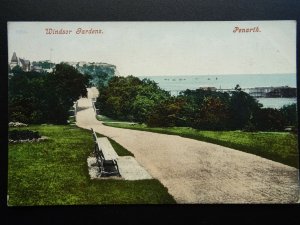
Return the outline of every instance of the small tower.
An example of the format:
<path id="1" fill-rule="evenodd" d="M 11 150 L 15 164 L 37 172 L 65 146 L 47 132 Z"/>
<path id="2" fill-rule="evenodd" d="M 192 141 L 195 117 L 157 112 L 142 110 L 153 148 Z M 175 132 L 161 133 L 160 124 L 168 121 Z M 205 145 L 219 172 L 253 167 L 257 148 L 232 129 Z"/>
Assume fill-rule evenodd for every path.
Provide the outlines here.
<path id="1" fill-rule="evenodd" d="M 11 69 L 18 65 L 19 65 L 19 61 L 17 56 L 15 52 L 14 51 L 12 58 L 11 57 L 10 67 Z"/>

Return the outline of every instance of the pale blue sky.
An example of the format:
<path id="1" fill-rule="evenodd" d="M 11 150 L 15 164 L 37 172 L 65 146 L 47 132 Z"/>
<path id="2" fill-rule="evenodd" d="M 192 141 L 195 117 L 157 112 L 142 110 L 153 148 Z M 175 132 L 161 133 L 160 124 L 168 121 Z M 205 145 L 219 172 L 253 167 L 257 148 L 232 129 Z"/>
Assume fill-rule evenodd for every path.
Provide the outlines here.
<path id="1" fill-rule="evenodd" d="M 63 61 L 73 61 L 104 62 L 116 65 L 120 75 L 192 75 L 237 74 L 261 74 L 284 73 L 296 73 L 296 21 L 229 21 L 225 22 L 8 22 L 8 37 L 9 61 L 14 51 L 19 56 L 31 61 L 50 59 L 50 49 L 52 48 L 52 61 L 58 62 Z M 75 35 L 76 28 L 91 29 L 101 29 L 104 33 L 100 35 Z M 45 28 L 63 29 L 74 30 L 70 35 L 46 35 Z M 253 33 L 232 33 L 235 26 L 242 28 L 250 28 L 258 26 L 261 32 Z"/>

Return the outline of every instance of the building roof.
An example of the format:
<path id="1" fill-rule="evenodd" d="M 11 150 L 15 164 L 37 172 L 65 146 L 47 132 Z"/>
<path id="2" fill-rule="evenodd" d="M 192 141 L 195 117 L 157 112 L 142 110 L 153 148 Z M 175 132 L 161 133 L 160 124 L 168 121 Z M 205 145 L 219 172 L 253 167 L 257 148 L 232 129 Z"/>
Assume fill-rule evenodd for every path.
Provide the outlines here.
<path id="1" fill-rule="evenodd" d="M 14 51 L 12 58 L 11 57 L 11 62 L 13 62 L 17 63 L 18 61 L 18 59 L 15 52 Z"/>
<path id="2" fill-rule="evenodd" d="M 31 61 L 23 59 L 19 58 L 19 59 L 22 64 L 22 65 L 27 66 L 31 63 L 29 62 Z"/>

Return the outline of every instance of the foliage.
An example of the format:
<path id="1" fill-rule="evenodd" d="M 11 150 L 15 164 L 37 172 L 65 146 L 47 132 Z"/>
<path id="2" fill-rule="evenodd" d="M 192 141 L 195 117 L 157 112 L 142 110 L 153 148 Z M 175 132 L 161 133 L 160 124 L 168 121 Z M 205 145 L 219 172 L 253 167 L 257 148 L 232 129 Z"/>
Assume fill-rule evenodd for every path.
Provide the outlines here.
<path id="1" fill-rule="evenodd" d="M 111 78 L 112 77 L 108 74 L 102 71 L 100 71 L 93 76 L 90 76 L 94 79 L 92 79 L 92 83 L 93 85 L 98 87 L 98 89 L 100 89 L 108 85 L 108 82 Z"/>
<path id="2" fill-rule="evenodd" d="M 188 123 L 189 117 L 191 110 L 190 106 L 186 100 L 186 98 L 180 97 L 178 98 L 174 97 L 170 97 L 170 98 L 160 103 L 155 105 L 151 112 L 151 113 L 148 118 L 147 123 L 148 125 L 153 127 L 158 126 L 166 127 L 177 126 L 183 126 Z"/>
<path id="3" fill-rule="evenodd" d="M 18 65 L 14 66 L 9 72 L 10 72 L 15 75 L 18 74 L 22 73 L 23 72 L 22 68 Z"/>
<path id="4" fill-rule="evenodd" d="M 8 138 L 12 140 L 24 140 L 28 139 L 32 140 L 33 139 L 37 139 L 41 137 L 37 131 L 25 130 L 10 130 L 8 134 Z"/>
<path id="5" fill-rule="evenodd" d="M 56 66 L 55 65 L 55 64 L 49 61 L 33 61 L 32 64 L 32 66 L 36 66 L 40 67 L 44 69 L 50 69 Z"/>
<path id="6" fill-rule="evenodd" d="M 45 83 L 46 79 L 44 75 L 36 72 L 22 72 L 17 73 L 9 79 L 8 97 L 8 101 L 9 121 L 19 121 L 25 123 L 42 123 L 46 115 L 42 113 L 45 107 L 44 103 L 46 100 L 46 89 L 47 85 Z"/>
<path id="7" fill-rule="evenodd" d="M 258 103 L 258 101 L 248 94 L 242 91 L 241 90 L 237 84 L 237 86 L 235 90 L 232 94 L 230 100 L 230 106 L 231 119 L 230 123 L 231 125 L 231 129 L 243 129 L 249 122 L 255 112 L 259 111 L 262 106 L 262 105 Z"/>
<path id="8" fill-rule="evenodd" d="M 79 62 L 76 66 L 76 67 L 78 70 L 80 72 L 89 76 L 90 77 L 90 81 L 89 86 L 94 86 L 100 88 L 104 87 L 108 85 L 108 81 L 114 76 L 115 76 L 116 71 L 116 67 L 113 65 L 103 63 L 101 64 L 93 63 L 85 64 L 82 66 L 79 65 Z"/>
<path id="9" fill-rule="evenodd" d="M 68 112 L 70 108 L 81 95 L 83 97 L 87 95 L 87 91 L 86 89 L 88 82 L 88 78 L 84 76 L 71 66 L 64 64 L 58 64 L 53 72 L 48 75 L 46 80 L 49 90 L 47 98 L 48 110 L 48 121 L 52 123 L 59 124 L 65 123 L 67 121 L 69 114 Z"/>
<path id="10" fill-rule="evenodd" d="M 259 110 L 253 115 L 253 119 L 256 129 L 262 131 L 279 131 L 284 129 L 284 117 L 282 113 L 279 110 L 271 108 L 263 108 Z"/>
<path id="11" fill-rule="evenodd" d="M 296 107 L 286 107 L 279 111 L 271 109 L 264 109 L 260 103 L 253 97 L 243 91 L 239 85 L 236 86 L 234 91 L 222 93 L 217 91 L 200 89 L 192 90 L 187 89 L 178 96 L 171 96 L 166 92 L 160 89 L 154 81 L 146 80 L 141 80 L 136 77 L 130 76 L 128 77 L 115 77 L 110 80 L 107 87 L 100 88 L 100 94 L 96 104 L 99 109 L 101 114 L 116 120 L 123 120 L 144 123 L 151 127 L 160 126 L 164 127 L 179 126 L 188 126 L 203 130 L 242 130 L 253 131 L 260 130 L 264 131 L 283 130 L 285 126 L 292 124 L 296 124 Z"/>
<path id="12" fill-rule="evenodd" d="M 290 105 L 286 105 L 281 108 L 280 111 L 284 117 L 287 126 L 294 126 L 296 127 L 298 123 L 297 114 L 297 108 L 296 104 L 292 104 Z"/>
<path id="13" fill-rule="evenodd" d="M 169 97 L 169 93 L 159 88 L 156 83 L 147 79 L 141 80 L 139 78 L 131 76 L 126 77 L 113 77 L 109 82 L 107 87 L 103 87 L 98 90 L 100 94 L 98 100 L 97 98 L 96 107 L 100 109 L 101 113 L 114 119 L 118 119 L 125 120 L 143 122 L 146 120 L 155 104 L 156 104 L 168 98 Z"/>
<path id="14" fill-rule="evenodd" d="M 88 83 L 88 77 L 84 76 L 71 66 L 64 64 L 58 64 L 52 73 L 24 72 L 15 73 L 9 80 L 8 99 L 9 105 L 8 109 L 9 113 L 9 121 L 17 121 L 25 123 L 31 123 L 38 124 L 47 122 L 59 124 L 67 122 L 68 116 L 68 112 L 74 101 L 78 99 L 81 96 L 86 96 L 87 92 L 86 87 Z"/>
<path id="15" fill-rule="evenodd" d="M 169 194 L 166 188 L 156 179 L 134 181 L 116 180 L 91 180 L 89 176 L 87 165 L 87 158 L 93 151 L 93 140 L 90 130 L 86 130 L 73 126 L 66 126 L 43 125 L 39 126 L 29 126 L 31 130 L 38 131 L 41 135 L 49 137 L 48 142 L 40 142 L 16 144 L 9 144 L 8 159 L 8 193 L 9 197 L 8 206 L 15 206 L 59 205 L 86 205 L 109 204 L 152 204 L 175 203 L 174 199 Z"/>
<path id="16" fill-rule="evenodd" d="M 194 122 L 193 127 L 200 129 L 209 130 L 223 130 L 227 128 L 228 126 L 229 116 L 229 112 L 228 105 L 225 104 L 221 99 L 217 97 L 215 98 L 210 96 L 205 98 L 204 99 L 199 109 L 195 114 L 195 118 Z"/>

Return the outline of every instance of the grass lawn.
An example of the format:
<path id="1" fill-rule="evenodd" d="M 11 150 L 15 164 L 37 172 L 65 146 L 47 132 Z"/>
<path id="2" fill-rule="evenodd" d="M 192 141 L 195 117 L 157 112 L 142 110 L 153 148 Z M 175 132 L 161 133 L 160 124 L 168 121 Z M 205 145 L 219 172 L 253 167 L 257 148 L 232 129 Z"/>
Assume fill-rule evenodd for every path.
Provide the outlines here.
<path id="1" fill-rule="evenodd" d="M 124 121 L 118 120 L 116 120 L 103 115 L 97 115 L 96 118 L 101 121 L 109 123 L 112 122 L 118 122 L 122 123 Z"/>
<path id="2" fill-rule="evenodd" d="M 8 161 L 8 184 L 9 206 L 50 205 L 66 205 L 123 204 L 146 204 L 175 203 L 173 197 L 168 193 L 166 188 L 157 180 L 123 181 L 125 180 L 91 180 L 88 173 L 87 162 L 87 158 L 93 150 L 93 141 L 91 131 L 68 125 L 38 125 L 18 129 L 27 129 L 38 131 L 42 136 L 46 136 L 50 139 L 41 142 L 25 143 L 17 143 L 9 144 Z M 119 155 L 132 155 L 127 150 L 115 142 L 111 143 Z"/>
<path id="3" fill-rule="evenodd" d="M 122 128 L 147 131 L 166 134 L 177 135 L 198 140 L 217 144 L 250 153 L 294 167 L 299 168 L 299 157 L 297 139 L 297 135 L 292 134 L 285 132 L 253 132 L 231 131 L 202 131 L 187 127 L 151 128 L 143 124 L 135 124 L 131 125 L 120 123 L 104 123 L 105 125 Z"/>

